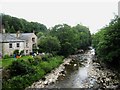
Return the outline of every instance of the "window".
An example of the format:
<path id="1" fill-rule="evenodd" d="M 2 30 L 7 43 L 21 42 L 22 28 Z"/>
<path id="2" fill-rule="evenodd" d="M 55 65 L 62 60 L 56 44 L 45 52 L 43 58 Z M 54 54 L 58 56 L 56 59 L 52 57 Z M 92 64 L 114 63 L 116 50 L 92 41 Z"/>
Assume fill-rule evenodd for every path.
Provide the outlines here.
<path id="1" fill-rule="evenodd" d="M 18 43 L 15 44 L 17 45 L 15 46 L 20 47 L 20 44 Z"/>
<path id="2" fill-rule="evenodd" d="M 9 46 L 9 48 L 12 48 L 12 43 L 10 43 Z"/>
<path id="3" fill-rule="evenodd" d="M 32 38 L 32 42 L 35 42 L 35 38 Z"/>
<path id="4" fill-rule="evenodd" d="M 28 53 L 28 50 L 26 50 L 26 53 Z"/>
<path id="5" fill-rule="evenodd" d="M 26 43 L 26 47 L 28 47 L 28 43 Z"/>

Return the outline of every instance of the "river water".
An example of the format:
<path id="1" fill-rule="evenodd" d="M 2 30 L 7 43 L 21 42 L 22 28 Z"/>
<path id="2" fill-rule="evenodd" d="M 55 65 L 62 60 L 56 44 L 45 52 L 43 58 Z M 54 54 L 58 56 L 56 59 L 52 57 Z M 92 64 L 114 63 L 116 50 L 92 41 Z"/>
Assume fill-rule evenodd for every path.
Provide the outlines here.
<path id="1" fill-rule="evenodd" d="M 39 80 L 38 82 L 32 83 L 34 84 L 29 87 L 34 88 L 50 88 L 50 90 L 54 88 L 59 88 L 57 89 L 66 88 L 92 88 L 90 89 L 96 88 L 94 89 L 99 88 L 103 90 L 105 89 L 103 88 L 111 88 L 115 90 L 120 90 L 120 86 L 120 81 L 117 76 L 115 72 L 108 68 L 104 67 L 98 63 L 97 58 L 95 58 L 95 51 L 92 47 L 91 49 L 86 51 L 86 52 L 82 54 L 70 55 L 72 56 L 68 57 L 67 62 L 64 62 L 64 64 L 61 64 L 60 67 L 54 70 L 49 74 L 45 76 L 45 80 Z M 64 65 L 64 69 L 62 69 L 63 67 Z M 118 88 L 119 88 L 119 89 L 115 89 Z M 62 70 L 64 71 L 61 71 Z"/>
<path id="2" fill-rule="evenodd" d="M 65 77 L 61 77 L 56 83 L 48 86 L 50 88 L 90 88 L 94 86 L 95 84 L 96 86 L 96 82 L 95 78 L 91 77 L 90 75 L 90 71 L 92 71 L 93 67 L 92 60 L 95 54 L 95 50 L 94 49 L 90 49 L 92 50 L 88 50 L 85 54 L 79 54 L 77 58 L 78 58 L 79 62 L 81 62 L 81 64 L 78 68 L 78 69 L 70 71 L 72 72 L 67 73 Z M 66 71 L 68 72 L 67 69 Z"/>

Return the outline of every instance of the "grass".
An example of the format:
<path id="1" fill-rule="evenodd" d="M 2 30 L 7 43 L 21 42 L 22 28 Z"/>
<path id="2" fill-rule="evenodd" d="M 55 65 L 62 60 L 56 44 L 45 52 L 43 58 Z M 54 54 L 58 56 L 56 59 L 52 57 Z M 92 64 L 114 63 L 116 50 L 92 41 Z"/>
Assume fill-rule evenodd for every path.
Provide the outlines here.
<path id="1" fill-rule="evenodd" d="M 4 75 L 3 73 L 3 85 L 2 85 L 4 89 L 5 90 L 7 90 L 7 88 L 11 88 L 13 90 L 19 88 L 21 88 L 21 90 L 29 86 L 33 83 L 37 81 L 42 78 L 53 69 L 59 66 L 63 61 L 63 57 L 61 56 L 47 57 L 46 60 L 44 60 L 41 58 L 34 58 L 32 62 L 31 63 L 29 59 L 33 57 L 30 56 L 26 56 L 22 57 L 15 61 L 14 58 L 5 59 L 4 58 L 2 62 L 4 63 L 3 66 L 8 68 L 5 69 L 7 72 L 7 69 L 9 69 L 9 71 L 6 76 L 6 74 Z"/>
<path id="2" fill-rule="evenodd" d="M 32 56 L 24 56 L 18 59 L 14 58 L 1 59 L 0 62 L 0 67 L 1 65 L 4 69 L 5 68 L 10 65 L 11 65 L 13 61 L 18 60 L 28 60 L 28 58 L 32 58 Z"/>

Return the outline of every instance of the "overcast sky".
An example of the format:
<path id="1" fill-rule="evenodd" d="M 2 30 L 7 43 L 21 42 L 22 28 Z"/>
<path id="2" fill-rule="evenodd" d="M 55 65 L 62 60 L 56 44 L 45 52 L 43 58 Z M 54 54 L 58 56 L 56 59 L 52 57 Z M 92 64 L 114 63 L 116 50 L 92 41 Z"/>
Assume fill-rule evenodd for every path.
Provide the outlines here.
<path id="1" fill-rule="evenodd" d="M 118 1 L 120 0 L 97 0 L 99 1 L 91 0 L 70 0 L 60 0 L 62 1 L 54 0 L 33 0 L 1 0 L 0 5 L 1 12 L 6 14 L 20 18 L 23 18 L 27 20 L 28 21 L 32 21 L 41 23 L 47 26 L 47 28 L 53 27 L 53 26 L 57 24 L 61 24 L 65 23 L 72 26 L 78 24 L 82 24 L 90 28 L 91 33 L 93 33 L 97 31 L 101 28 L 106 25 L 110 22 L 110 20 L 114 18 L 114 14 L 118 14 Z"/>

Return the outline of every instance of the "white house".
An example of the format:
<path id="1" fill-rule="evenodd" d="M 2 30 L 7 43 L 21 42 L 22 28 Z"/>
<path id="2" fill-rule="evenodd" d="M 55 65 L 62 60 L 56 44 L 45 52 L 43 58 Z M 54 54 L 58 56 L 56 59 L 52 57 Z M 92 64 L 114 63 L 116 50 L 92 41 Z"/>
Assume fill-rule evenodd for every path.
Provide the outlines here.
<path id="1" fill-rule="evenodd" d="M 36 46 L 37 46 L 37 36 L 33 33 L 20 33 L 19 31 L 16 33 L 0 33 L 0 54 L 4 55 L 9 54 L 7 55 L 12 55 L 15 50 L 19 50 L 20 51 L 24 50 L 24 54 L 27 55 L 31 53 L 29 52 L 33 52 L 33 47 Z"/>

